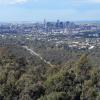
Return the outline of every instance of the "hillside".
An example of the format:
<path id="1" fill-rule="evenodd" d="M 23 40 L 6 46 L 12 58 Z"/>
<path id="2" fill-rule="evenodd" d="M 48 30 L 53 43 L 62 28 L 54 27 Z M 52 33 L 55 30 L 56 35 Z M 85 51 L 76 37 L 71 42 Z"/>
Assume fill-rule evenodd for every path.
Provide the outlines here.
<path id="1" fill-rule="evenodd" d="M 72 63 L 66 63 L 62 65 L 55 65 L 51 67 L 50 65 L 46 63 L 38 57 L 35 56 L 37 55 L 31 55 L 31 53 L 27 50 L 26 49 L 21 47 L 22 46 L 9 46 L 5 47 L 0 47 L 0 100 L 99 100 L 100 98 L 100 78 L 99 80 L 100 74 L 100 69 L 93 66 L 91 64 L 89 60 L 89 56 L 87 54 L 83 54 L 79 59 Z"/>

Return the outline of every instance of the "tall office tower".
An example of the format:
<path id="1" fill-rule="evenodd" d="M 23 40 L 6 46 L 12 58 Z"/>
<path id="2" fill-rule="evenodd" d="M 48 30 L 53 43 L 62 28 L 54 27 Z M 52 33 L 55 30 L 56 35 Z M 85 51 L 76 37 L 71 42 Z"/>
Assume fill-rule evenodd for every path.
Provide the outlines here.
<path id="1" fill-rule="evenodd" d="M 56 28 L 59 28 L 60 24 L 60 20 L 57 20 L 56 24 Z"/>
<path id="2" fill-rule="evenodd" d="M 44 24 L 43 22 L 44 25 L 45 30 L 47 28 L 47 24 L 46 19 L 44 19 Z"/>

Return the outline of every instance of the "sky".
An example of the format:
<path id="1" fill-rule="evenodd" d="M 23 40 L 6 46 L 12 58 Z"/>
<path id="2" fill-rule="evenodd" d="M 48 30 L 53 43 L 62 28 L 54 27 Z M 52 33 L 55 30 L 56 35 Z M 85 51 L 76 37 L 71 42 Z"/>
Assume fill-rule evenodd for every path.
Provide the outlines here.
<path id="1" fill-rule="evenodd" d="M 0 22 L 9 22 L 18 21 L 16 22 L 24 21 L 28 21 L 32 22 L 37 21 L 43 21 L 44 19 L 52 21 L 56 21 L 58 19 L 64 21 L 68 21 L 66 20 L 73 21 L 83 21 L 100 20 L 100 0 L 0 0 Z"/>

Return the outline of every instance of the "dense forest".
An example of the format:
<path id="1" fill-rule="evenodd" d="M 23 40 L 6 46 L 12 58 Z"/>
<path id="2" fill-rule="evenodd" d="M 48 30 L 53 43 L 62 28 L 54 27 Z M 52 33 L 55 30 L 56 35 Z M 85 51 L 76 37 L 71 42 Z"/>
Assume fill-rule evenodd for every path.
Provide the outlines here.
<path id="1" fill-rule="evenodd" d="M 37 47 L 36 44 L 34 49 L 39 53 L 47 60 L 51 59 L 50 63 L 51 62 L 54 66 L 51 66 L 44 62 L 40 59 L 34 55 L 35 56 L 32 55 L 26 50 L 20 46 L 8 46 L 0 47 L 0 100 L 100 100 L 100 68 L 91 63 L 92 60 L 92 63 L 94 59 L 90 58 L 98 54 L 93 55 L 93 54 L 92 50 L 90 56 L 90 52 L 73 50 L 72 51 L 67 49 L 65 50 L 60 48 L 58 49 L 49 44 L 49 48 L 46 48 L 47 44 L 43 45 L 40 44 L 41 47 Z M 58 57 L 59 63 L 57 60 Z M 71 54 L 72 56 L 69 55 Z"/>

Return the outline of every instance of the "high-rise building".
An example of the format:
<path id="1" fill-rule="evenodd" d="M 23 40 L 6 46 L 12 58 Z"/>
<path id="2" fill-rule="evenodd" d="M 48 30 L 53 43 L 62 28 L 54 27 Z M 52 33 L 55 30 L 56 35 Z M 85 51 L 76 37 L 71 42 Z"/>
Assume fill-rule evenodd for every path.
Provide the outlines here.
<path id="1" fill-rule="evenodd" d="M 57 20 L 56 24 L 56 28 L 59 28 L 60 24 L 60 20 Z"/>
<path id="2" fill-rule="evenodd" d="M 45 30 L 47 26 L 47 24 L 46 19 L 44 19 L 44 24 L 43 22 L 44 25 Z"/>

